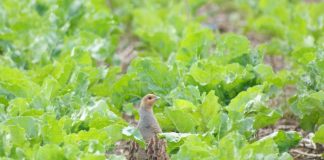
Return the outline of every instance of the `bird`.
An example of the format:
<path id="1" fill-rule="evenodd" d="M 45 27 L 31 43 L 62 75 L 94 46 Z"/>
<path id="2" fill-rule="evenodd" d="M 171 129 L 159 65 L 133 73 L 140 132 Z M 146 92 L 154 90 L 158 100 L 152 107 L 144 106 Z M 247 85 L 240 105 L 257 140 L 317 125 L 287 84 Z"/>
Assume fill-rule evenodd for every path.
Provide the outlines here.
<path id="1" fill-rule="evenodd" d="M 142 98 L 140 105 L 139 112 L 139 116 L 140 118 L 137 127 L 141 134 L 144 140 L 146 145 L 145 149 L 140 148 L 138 144 L 134 141 L 130 144 L 130 151 L 129 155 L 127 159 L 132 160 L 169 160 L 168 153 L 167 155 L 166 148 L 167 144 L 165 140 L 159 138 L 157 134 L 162 133 L 162 130 L 159 124 L 154 115 L 153 111 L 153 107 L 155 103 L 160 97 L 157 96 L 153 94 L 148 94 Z"/>

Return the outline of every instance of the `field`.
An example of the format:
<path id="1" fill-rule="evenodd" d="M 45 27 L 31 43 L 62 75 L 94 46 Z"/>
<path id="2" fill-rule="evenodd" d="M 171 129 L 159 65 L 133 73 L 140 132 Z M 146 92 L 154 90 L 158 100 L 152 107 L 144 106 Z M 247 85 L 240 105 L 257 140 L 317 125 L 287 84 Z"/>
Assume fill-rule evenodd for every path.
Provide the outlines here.
<path id="1" fill-rule="evenodd" d="M 154 113 L 163 131 L 158 137 L 167 141 L 167 152 L 172 160 L 281 160 L 324 159 L 324 1 L 318 0 L 131 0 L 0 0 L 0 159 L 71 160 L 97 160 L 106 159 L 121 160 L 126 159 L 128 141 L 144 142 L 135 126 L 139 118 L 138 109 L 142 97 L 148 93 L 153 93 L 161 97 L 154 107 Z"/>

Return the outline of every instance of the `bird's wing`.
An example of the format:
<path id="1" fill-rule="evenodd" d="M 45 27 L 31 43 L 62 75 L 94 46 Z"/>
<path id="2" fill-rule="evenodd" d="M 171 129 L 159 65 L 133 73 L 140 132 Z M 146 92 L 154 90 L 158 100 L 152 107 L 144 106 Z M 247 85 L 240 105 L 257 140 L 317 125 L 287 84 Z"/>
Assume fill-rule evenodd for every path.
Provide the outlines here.
<path id="1" fill-rule="evenodd" d="M 147 155 L 145 150 L 142 148 L 140 148 L 140 146 L 137 142 L 133 141 L 129 141 L 127 142 L 128 146 L 129 147 L 125 148 L 126 152 L 125 156 L 127 157 L 127 160 L 140 160 L 147 159 Z"/>
<path id="2" fill-rule="evenodd" d="M 169 158 L 166 149 L 167 145 L 165 140 L 160 139 L 156 136 L 152 137 L 147 146 L 146 152 L 148 157 L 148 159 L 161 160 L 169 160 Z"/>

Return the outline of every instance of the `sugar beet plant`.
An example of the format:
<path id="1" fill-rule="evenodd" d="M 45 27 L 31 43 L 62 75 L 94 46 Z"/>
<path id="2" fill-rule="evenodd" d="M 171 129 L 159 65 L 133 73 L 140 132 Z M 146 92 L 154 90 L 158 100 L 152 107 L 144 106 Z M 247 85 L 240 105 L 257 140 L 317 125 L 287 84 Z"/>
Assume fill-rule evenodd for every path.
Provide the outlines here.
<path id="1" fill-rule="evenodd" d="M 244 30 L 270 34 L 273 41 L 254 47 L 243 34 L 221 33 L 201 24 L 202 18 L 197 16 L 198 8 L 207 3 L 222 4 L 222 2 L 199 0 L 178 1 L 142 0 L 138 1 L 70 0 L 2 0 L 0 4 L 0 157 L 7 159 L 124 159 L 123 155 L 115 155 L 116 143 L 123 140 L 133 140 L 140 141 L 138 133 L 133 131 L 123 115 L 130 115 L 138 119 L 138 114 L 135 108 L 141 97 L 148 93 L 155 93 L 162 98 L 154 109 L 163 132 L 160 136 L 168 141 L 168 153 L 172 159 L 293 159 L 287 151 L 299 143 L 301 135 L 293 131 L 279 131 L 258 140 L 255 133 L 260 129 L 274 124 L 283 117 L 285 112 L 283 108 L 270 106 L 269 101 L 280 96 L 285 85 L 297 85 L 297 94 L 289 99 L 288 107 L 298 118 L 303 129 L 316 132 L 313 141 L 324 144 L 324 114 L 323 31 L 324 17 L 318 6 L 308 5 L 305 9 L 303 3 L 298 1 L 279 3 L 273 3 L 269 0 L 240 2 L 236 1 L 231 2 L 241 11 L 246 11 L 248 20 Z M 125 73 L 120 68 L 121 61 L 118 48 L 125 36 L 136 43 L 137 57 L 132 60 Z M 274 48 L 288 59 L 292 67 L 275 73 L 270 66 L 263 63 L 264 55 L 273 53 Z M 288 17 L 294 14 L 296 9 L 306 15 L 296 19 L 304 28 L 296 27 L 294 19 L 290 22 Z M 274 13 L 281 9 L 283 17 L 278 17 Z M 292 9 L 279 7 L 286 5 Z"/>

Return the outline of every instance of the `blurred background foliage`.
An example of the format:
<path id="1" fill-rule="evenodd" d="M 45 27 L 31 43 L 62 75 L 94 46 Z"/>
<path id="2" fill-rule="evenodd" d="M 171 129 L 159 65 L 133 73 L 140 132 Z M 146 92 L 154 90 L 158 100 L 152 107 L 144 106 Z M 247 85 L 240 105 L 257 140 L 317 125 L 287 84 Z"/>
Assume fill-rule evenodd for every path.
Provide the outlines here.
<path id="1" fill-rule="evenodd" d="M 296 132 L 278 131 L 259 140 L 256 135 L 259 129 L 276 124 L 279 120 L 291 114 L 305 131 L 315 132 L 314 142 L 323 144 L 324 104 L 324 23 L 323 2 L 311 3 L 299 0 L 283 0 L 279 1 L 263 0 L 187 0 L 183 1 L 171 0 L 140 0 L 132 1 L 110 0 L 2 0 L 0 6 L 0 157 L 15 159 L 105 159 L 108 154 L 108 159 L 125 159 L 115 154 L 117 141 L 137 139 L 138 133 L 125 129 L 131 120 L 138 119 L 136 108 L 142 96 L 152 92 L 162 97 L 154 111 L 164 132 L 177 132 L 160 135 L 168 139 L 168 151 L 172 159 L 293 159 L 288 150 L 297 145 L 302 137 Z M 293 86 L 292 93 L 285 92 Z M 275 100 L 280 102 L 274 105 L 270 103 Z"/>

